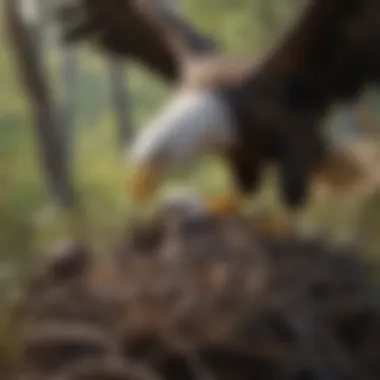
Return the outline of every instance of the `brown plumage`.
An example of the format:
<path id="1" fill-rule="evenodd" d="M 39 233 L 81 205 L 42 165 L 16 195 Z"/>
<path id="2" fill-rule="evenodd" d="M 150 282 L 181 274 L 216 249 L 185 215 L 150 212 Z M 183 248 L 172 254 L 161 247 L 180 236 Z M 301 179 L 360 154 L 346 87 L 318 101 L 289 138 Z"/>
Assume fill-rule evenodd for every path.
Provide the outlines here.
<path id="1" fill-rule="evenodd" d="M 245 163 L 234 164 L 239 179 L 250 189 L 256 181 L 257 175 L 251 172 L 259 171 L 261 159 L 272 158 L 279 162 L 283 190 L 287 201 L 291 204 L 298 204 L 305 199 L 308 178 L 323 156 L 323 141 L 320 130 L 320 125 L 331 106 L 339 102 L 353 101 L 367 85 L 377 82 L 379 78 L 380 6 L 378 2 L 373 0 L 361 1 L 344 1 L 340 0 L 322 1 L 309 1 L 301 17 L 278 45 L 262 62 L 260 66 L 247 75 L 242 84 L 220 88 L 238 121 L 242 145 L 246 151 L 255 150 L 249 161 L 251 166 L 256 166 L 255 170 L 240 169 Z"/>
<path id="2" fill-rule="evenodd" d="M 215 50 L 215 42 L 202 35 L 183 17 L 177 13 L 163 1 L 151 0 L 77 0 L 69 2 L 66 6 L 60 6 L 60 18 L 63 30 L 64 39 L 68 42 L 77 42 L 89 39 L 93 39 L 97 46 L 106 52 L 139 61 L 150 69 L 159 74 L 168 81 L 173 82 L 178 81 L 182 71 L 182 62 L 186 60 L 191 56 L 201 54 Z"/>

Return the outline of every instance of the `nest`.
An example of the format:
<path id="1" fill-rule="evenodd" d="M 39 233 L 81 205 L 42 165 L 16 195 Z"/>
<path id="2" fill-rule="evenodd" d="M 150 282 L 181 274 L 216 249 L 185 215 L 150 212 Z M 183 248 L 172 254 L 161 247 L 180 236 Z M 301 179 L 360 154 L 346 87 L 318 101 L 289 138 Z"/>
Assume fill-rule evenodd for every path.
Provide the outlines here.
<path id="1" fill-rule="evenodd" d="M 66 254 L 58 256 L 34 282 L 24 300 L 15 313 L 14 323 L 22 353 L 19 364 L 20 375 L 24 379 L 96 380 L 203 379 L 227 380 L 270 379 L 380 379 L 380 313 L 377 290 L 371 283 L 371 270 L 356 253 L 342 248 L 333 247 L 326 242 L 257 236 L 249 219 L 236 215 L 216 218 L 203 215 L 184 215 L 172 217 L 162 215 L 130 231 L 120 250 L 100 258 L 92 258 L 77 247 L 66 247 Z"/>

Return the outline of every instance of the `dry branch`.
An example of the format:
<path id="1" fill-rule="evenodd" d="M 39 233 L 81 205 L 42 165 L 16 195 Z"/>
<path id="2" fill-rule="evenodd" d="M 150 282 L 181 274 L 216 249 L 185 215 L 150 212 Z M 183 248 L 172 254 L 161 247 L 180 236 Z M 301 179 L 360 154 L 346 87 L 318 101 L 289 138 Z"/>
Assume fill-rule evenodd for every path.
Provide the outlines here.
<path id="1" fill-rule="evenodd" d="M 238 215 L 215 219 L 204 215 L 171 218 L 161 214 L 146 230 L 145 236 L 131 230 L 127 243 L 117 254 L 91 261 L 84 267 L 73 266 L 72 276 L 64 281 L 55 279 L 50 268 L 57 267 L 57 261 L 47 268 L 40 286 L 26 297 L 17 324 L 25 354 L 22 361 L 23 374 L 39 373 L 39 379 L 62 379 L 73 380 L 154 378 L 161 379 L 318 379 L 379 379 L 380 345 L 380 314 L 377 289 L 372 286 L 370 269 L 355 254 L 320 241 L 299 241 L 294 239 L 260 238 L 252 228 L 250 221 Z M 147 373 L 133 372 L 142 365 Z M 73 262 L 72 250 L 67 257 Z M 150 244 L 145 244 L 151 232 Z M 65 328 L 53 330 L 59 325 Z"/>

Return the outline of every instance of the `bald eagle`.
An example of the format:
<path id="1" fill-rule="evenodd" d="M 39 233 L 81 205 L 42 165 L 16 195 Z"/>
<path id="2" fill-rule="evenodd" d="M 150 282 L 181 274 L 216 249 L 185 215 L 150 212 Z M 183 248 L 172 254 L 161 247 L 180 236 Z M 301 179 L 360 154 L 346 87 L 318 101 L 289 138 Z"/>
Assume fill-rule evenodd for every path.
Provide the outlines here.
<path id="1" fill-rule="evenodd" d="M 135 200 L 145 200 L 169 171 L 205 153 L 217 153 L 226 157 L 239 190 L 247 194 L 259 185 L 264 163 L 275 162 L 280 166 L 283 194 L 287 203 L 292 206 L 302 204 L 306 197 L 309 180 L 312 173 L 323 173 L 331 161 L 336 162 L 335 152 L 327 148 L 319 127 L 332 104 L 354 100 L 366 84 L 379 80 L 379 6 L 377 0 L 309 0 L 299 18 L 282 40 L 258 63 L 255 58 L 226 57 L 217 53 L 215 43 L 198 32 L 181 16 L 162 3 L 152 0 L 71 0 L 62 13 L 61 19 L 66 40 L 73 42 L 91 38 L 106 52 L 139 61 L 179 88 L 168 107 L 137 140 L 128 158 L 134 167 L 132 194 Z M 339 160 L 349 168 L 355 167 L 355 162 Z M 228 202 L 234 203 L 233 196 Z"/>
<path id="2" fill-rule="evenodd" d="M 252 58 L 222 57 L 218 55 L 203 57 L 186 65 L 179 88 L 168 106 L 137 139 L 128 157 L 135 170 L 132 189 L 136 199 L 145 200 L 169 172 L 193 159 L 205 154 L 218 154 L 226 157 L 239 191 L 244 194 L 252 193 L 259 185 L 263 169 L 267 163 L 274 163 L 279 167 L 280 187 L 286 204 L 294 210 L 303 205 L 307 199 L 311 176 L 326 168 L 335 154 L 326 143 L 321 126 L 332 107 L 340 103 L 354 102 L 369 84 L 377 84 L 380 73 L 380 2 L 376 0 L 309 0 L 296 22 L 272 50 L 259 62 Z"/>

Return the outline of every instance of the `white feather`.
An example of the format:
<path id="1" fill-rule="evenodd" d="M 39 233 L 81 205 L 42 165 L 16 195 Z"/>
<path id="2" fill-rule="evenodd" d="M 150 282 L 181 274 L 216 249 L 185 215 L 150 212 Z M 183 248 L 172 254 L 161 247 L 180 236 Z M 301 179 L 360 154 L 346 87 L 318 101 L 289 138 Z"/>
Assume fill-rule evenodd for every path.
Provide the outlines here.
<path id="1" fill-rule="evenodd" d="M 210 154 L 218 152 L 234 143 L 236 137 L 232 120 L 228 107 L 217 94 L 207 91 L 199 92 L 185 92 L 178 95 L 160 115 L 142 134 L 133 145 L 129 158 L 133 165 L 150 165 L 162 171 L 172 169 L 180 165 L 189 163 L 192 159 L 197 158 L 204 154 Z"/>

